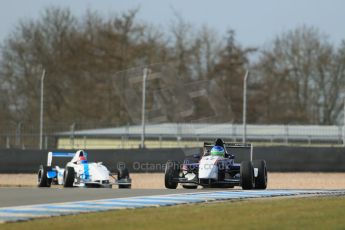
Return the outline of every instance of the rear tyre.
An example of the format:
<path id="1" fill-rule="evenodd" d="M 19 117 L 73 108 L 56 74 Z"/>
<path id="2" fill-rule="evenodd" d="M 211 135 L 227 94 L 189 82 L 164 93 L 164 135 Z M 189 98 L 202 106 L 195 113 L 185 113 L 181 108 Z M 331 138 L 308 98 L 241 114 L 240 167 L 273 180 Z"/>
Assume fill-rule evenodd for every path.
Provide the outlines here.
<path id="1" fill-rule="evenodd" d="M 243 161 L 242 163 L 241 161 L 240 174 L 240 182 L 242 189 L 247 190 L 253 189 L 255 185 L 254 184 L 254 170 L 252 162 L 248 161 Z"/>
<path id="2" fill-rule="evenodd" d="M 127 168 L 121 168 L 119 169 L 118 170 L 118 180 L 124 179 L 128 179 L 130 178 L 129 176 L 129 172 Z M 127 188 L 127 189 L 131 188 L 131 184 L 122 185 L 120 184 L 117 186 L 121 189 Z"/>
<path id="3" fill-rule="evenodd" d="M 169 189 L 176 189 L 178 185 L 178 183 L 174 181 L 174 178 L 178 178 L 179 176 L 180 168 L 178 162 L 169 160 L 166 164 L 165 173 L 165 187 Z"/>
<path id="4" fill-rule="evenodd" d="M 73 187 L 73 185 L 75 177 L 75 172 L 73 167 L 66 167 L 65 171 L 64 172 L 64 178 L 63 176 L 64 185 L 62 186 L 67 187 Z"/>
<path id="5" fill-rule="evenodd" d="M 256 178 L 255 179 L 255 189 L 266 189 L 267 187 L 267 171 L 266 162 L 263 160 L 256 160 L 254 161 L 253 162 L 254 168 L 258 168 L 258 174 Z"/>
<path id="6" fill-rule="evenodd" d="M 38 179 L 37 183 L 38 187 L 50 187 L 51 185 L 52 179 L 48 178 L 47 176 L 47 172 L 51 170 L 51 167 L 40 165 L 38 172 L 38 176 L 37 180 Z"/>

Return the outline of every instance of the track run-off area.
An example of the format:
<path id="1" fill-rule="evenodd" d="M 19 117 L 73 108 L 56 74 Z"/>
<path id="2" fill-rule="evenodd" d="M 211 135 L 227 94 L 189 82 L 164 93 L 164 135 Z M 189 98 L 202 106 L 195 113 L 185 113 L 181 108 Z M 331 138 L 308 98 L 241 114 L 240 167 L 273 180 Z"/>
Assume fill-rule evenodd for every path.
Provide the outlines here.
<path id="1" fill-rule="evenodd" d="M 345 190 L 303 190 L 285 189 L 257 190 L 227 190 L 207 189 L 189 190 L 179 189 L 175 190 L 159 189 L 134 189 L 130 190 L 110 189 L 60 189 L 16 188 L 0 188 L 0 223 L 20 221 L 25 221 L 37 218 L 68 215 L 91 212 L 96 212 L 112 210 L 141 208 L 150 207 L 158 207 L 187 204 L 232 200 L 260 198 L 279 197 L 321 196 L 330 196 L 345 195 Z"/>

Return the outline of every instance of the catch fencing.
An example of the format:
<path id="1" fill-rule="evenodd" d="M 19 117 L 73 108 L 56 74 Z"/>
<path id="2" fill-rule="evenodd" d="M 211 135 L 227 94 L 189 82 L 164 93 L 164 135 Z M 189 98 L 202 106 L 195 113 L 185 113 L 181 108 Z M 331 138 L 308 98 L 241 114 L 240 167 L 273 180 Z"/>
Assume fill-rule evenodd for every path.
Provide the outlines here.
<path id="1" fill-rule="evenodd" d="M 112 89 L 107 101 L 101 102 L 109 105 L 111 111 L 116 118 L 116 122 L 44 122 L 43 131 L 43 149 L 58 148 L 85 148 L 120 149 L 145 147 L 149 148 L 194 147 L 201 147 L 202 141 L 222 138 L 228 141 L 242 141 L 245 132 L 247 142 L 262 142 L 287 145 L 296 143 L 309 144 L 318 143 L 336 145 L 341 145 L 345 143 L 345 131 L 343 126 L 284 125 L 247 125 L 245 129 L 242 124 L 235 124 L 231 99 L 216 80 L 198 76 L 196 71 L 191 70 L 186 74 L 179 73 L 178 68 L 172 64 L 155 64 L 151 65 L 133 68 L 118 72 L 106 77 L 108 83 Z M 0 123 L 0 148 L 35 149 L 40 148 L 40 128 L 39 119 L 33 122 Z"/>
<path id="2" fill-rule="evenodd" d="M 77 148 L 86 149 L 128 149 L 139 148 L 141 144 L 142 130 L 142 125 L 124 126 L 117 124 L 106 124 L 96 123 L 80 124 L 74 123 L 72 124 L 64 124 L 46 125 L 43 134 L 43 149 L 59 148 L 68 149 L 73 149 Z M 164 123 L 162 124 L 146 124 L 145 131 L 145 146 L 148 148 L 170 148 L 201 147 L 203 141 L 210 141 L 218 138 L 222 138 L 226 141 L 235 142 L 241 142 L 243 135 L 243 126 L 240 124 L 230 124 L 226 123 L 220 124 L 196 123 Z M 299 144 L 311 146 L 317 144 L 342 146 L 344 142 L 344 134 L 342 126 L 320 126 L 298 125 L 247 125 L 247 142 L 261 143 L 271 145 L 283 144 L 284 145 L 292 145 Z M 35 149 L 39 148 L 39 128 L 21 123 L 19 124 L 10 126 L 0 133 L 0 148 Z"/>

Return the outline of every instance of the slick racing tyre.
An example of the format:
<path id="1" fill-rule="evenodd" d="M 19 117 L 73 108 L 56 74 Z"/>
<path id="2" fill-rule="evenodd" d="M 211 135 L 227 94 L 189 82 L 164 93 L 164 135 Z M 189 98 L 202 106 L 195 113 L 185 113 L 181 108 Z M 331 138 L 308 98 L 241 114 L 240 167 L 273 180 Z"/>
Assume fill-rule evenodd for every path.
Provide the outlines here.
<path id="1" fill-rule="evenodd" d="M 243 161 L 242 163 L 241 161 L 240 172 L 240 182 L 242 189 L 247 190 L 253 189 L 254 187 L 254 170 L 253 165 L 251 161 Z"/>
<path id="2" fill-rule="evenodd" d="M 178 178 L 180 170 L 178 162 L 169 160 L 166 164 L 165 173 L 165 187 L 169 189 L 176 189 L 178 185 L 178 183 L 174 181 L 174 178 Z"/>
<path id="3" fill-rule="evenodd" d="M 254 168 L 258 168 L 258 174 L 256 178 L 255 179 L 255 189 L 266 189 L 267 187 L 267 171 L 266 162 L 263 160 L 254 160 L 253 162 Z"/>
<path id="4" fill-rule="evenodd" d="M 124 179 L 128 179 L 130 178 L 129 176 L 129 172 L 127 168 L 121 168 L 119 169 L 118 170 L 118 180 Z M 119 184 L 118 186 L 120 189 L 125 188 L 131 188 L 131 184 Z"/>
<path id="5" fill-rule="evenodd" d="M 66 169 L 65 169 L 63 178 L 64 184 L 63 186 L 66 187 L 73 187 L 73 185 L 75 177 L 75 172 L 73 167 L 66 167 Z"/>
<path id="6" fill-rule="evenodd" d="M 51 185 L 52 179 L 51 179 L 47 177 L 47 173 L 50 169 L 51 171 L 51 167 L 40 165 L 38 172 L 38 179 L 37 183 L 38 187 L 50 187 Z"/>

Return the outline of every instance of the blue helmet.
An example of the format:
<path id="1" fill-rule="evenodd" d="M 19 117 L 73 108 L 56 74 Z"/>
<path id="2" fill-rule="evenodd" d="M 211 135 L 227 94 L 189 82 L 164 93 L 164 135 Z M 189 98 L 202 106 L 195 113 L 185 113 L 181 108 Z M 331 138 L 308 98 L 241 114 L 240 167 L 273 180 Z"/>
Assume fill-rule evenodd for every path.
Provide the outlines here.
<path id="1" fill-rule="evenodd" d="M 211 150 L 211 155 L 214 156 L 219 156 L 224 157 L 225 155 L 225 151 L 223 147 L 219 146 L 215 145 L 217 146 L 214 146 Z"/>

